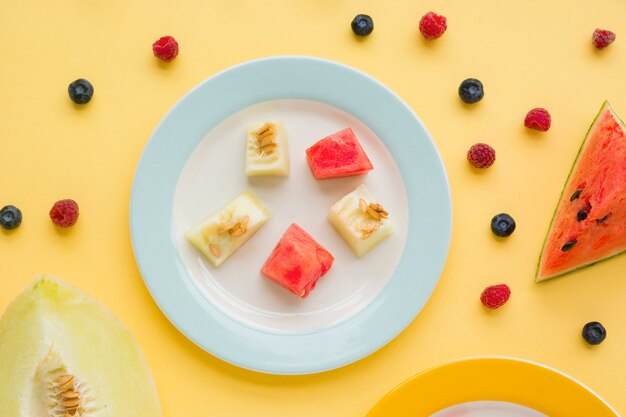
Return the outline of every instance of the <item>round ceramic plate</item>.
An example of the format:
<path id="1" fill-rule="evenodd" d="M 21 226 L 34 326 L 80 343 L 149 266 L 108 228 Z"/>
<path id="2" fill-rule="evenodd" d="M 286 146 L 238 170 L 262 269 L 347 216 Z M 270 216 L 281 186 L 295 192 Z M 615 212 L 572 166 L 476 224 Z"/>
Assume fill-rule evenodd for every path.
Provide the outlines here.
<path id="1" fill-rule="evenodd" d="M 616 411 L 594 392 L 579 382 L 557 370 L 532 362 L 518 359 L 499 357 L 478 357 L 451 362 L 427 370 L 407 380 L 381 399 L 366 417 L 411 417 L 416 416 L 449 417 L 497 416 L 502 417 L 576 416 L 619 417 Z"/>
<path id="2" fill-rule="evenodd" d="M 135 174 L 130 207 L 131 236 L 136 259 L 147 287 L 162 311 L 183 334 L 207 351 L 232 364 L 262 372 L 282 374 L 305 374 L 336 368 L 358 360 L 389 342 L 410 323 L 426 302 L 438 280 L 448 252 L 451 228 L 451 202 L 445 171 L 435 145 L 419 119 L 397 95 L 364 73 L 334 62 L 308 57 L 275 57 L 241 64 L 211 77 L 183 97 L 158 125 L 145 149 Z M 213 268 L 185 238 L 186 231 L 244 191 L 252 191 L 271 209 L 273 218 L 219 268 Z M 259 269 L 290 223 L 297 223 L 335 256 L 334 264 L 307 299 L 301 299 L 261 275 Z M 363 183 L 391 215 L 395 233 L 359 260 L 328 223 L 325 216 L 331 204 Z M 316 181 L 311 174 L 303 152 L 316 141 L 346 127 L 352 128 L 375 167 L 368 175 Z M 291 172 L 287 178 L 247 178 L 244 174 L 245 134 L 248 124 L 270 120 L 284 122 L 288 134 Z"/>

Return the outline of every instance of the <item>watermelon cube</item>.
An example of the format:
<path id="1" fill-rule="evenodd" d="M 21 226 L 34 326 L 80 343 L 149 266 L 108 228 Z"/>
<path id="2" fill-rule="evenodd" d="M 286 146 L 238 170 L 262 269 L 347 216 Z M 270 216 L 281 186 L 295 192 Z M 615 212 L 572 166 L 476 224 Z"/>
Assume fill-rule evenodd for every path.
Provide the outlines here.
<path id="1" fill-rule="evenodd" d="M 291 224 L 286 231 L 262 267 L 261 273 L 300 297 L 305 298 L 314 288 L 318 280 L 327 273 L 333 264 L 334 258 L 327 250 L 318 243 L 305 231 L 296 224 Z"/>
<path id="2" fill-rule="evenodd" d="M 320 140 L 306 150 L 307 160 L 313 174 L 316 179 L 321 179 L 365 174 L 374 168 L 351 128 L 346 128 Z"/>

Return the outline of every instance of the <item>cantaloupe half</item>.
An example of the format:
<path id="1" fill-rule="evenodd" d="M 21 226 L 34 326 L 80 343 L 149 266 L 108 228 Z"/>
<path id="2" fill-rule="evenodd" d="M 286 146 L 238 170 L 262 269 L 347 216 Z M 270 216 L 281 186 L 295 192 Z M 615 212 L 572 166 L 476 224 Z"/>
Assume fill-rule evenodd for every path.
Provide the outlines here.
<path id="1" fill-rule="evenodd" d="M 53 277 L 41 277 L 11 303 L 0 320 L 0 417 L 156 417 L 162 415 L 155 385 L 143 355 L 131 334 L 113 314 L 95 299 Z"/>

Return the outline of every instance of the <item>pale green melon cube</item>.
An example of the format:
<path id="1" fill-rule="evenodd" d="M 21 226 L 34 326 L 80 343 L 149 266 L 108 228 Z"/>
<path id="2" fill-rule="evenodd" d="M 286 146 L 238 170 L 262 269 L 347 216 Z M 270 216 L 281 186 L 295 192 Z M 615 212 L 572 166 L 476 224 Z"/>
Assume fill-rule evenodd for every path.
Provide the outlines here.
<path id="1" fill-rule="evenodd" d="M 204 219 L 192 229 L 186 233 L 186 237 L 208 260 L 214 267 L 218 267 L 255 234 L 258 229 L 264 225 L 271 216 L 271 212 L 260 199 L 250 192 L 244 192 L 229 203 Z"/>
<path id="2" fill-rule="evenodd" d="M 389 218 L 389 214 L 384 209 L 375 199 L 364 185 L 360 185 L 353 191 L 343 197 L 332 206 L 327 215 L 327 219 L 359 258 L 363 256 L 393 233 L 393 224 Z"/>
<path id="3" fill-rule="evenodd" d="M 287 134 L 283 122 L 267 122 L 261 123 L 251 124 L 248 128 L 246 136 L 246 149 L 245 172 L 247 176 L 288 176 L 290 172 L 288 143 Z"/>

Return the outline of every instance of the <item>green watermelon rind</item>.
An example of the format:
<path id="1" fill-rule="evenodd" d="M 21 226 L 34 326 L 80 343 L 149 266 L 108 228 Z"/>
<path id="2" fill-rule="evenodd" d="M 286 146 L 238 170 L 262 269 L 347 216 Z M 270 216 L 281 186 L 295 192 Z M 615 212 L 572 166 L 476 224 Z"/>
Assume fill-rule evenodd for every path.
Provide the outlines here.
<path id="1" fill-rule="evenodd" d="M 587 143 L 591 133 L 594 129 L 601 115 L 608 109 L 626 132 L 626 125 L 617 115 L 613 110 L 608 100 L 606 100 L 592 122 L 579 149 L 573 164 L 567 177 L 553 213 L 542 247 L 537 264 L 535 276 L 535 282 L 537 283 L 549 281 L 555 278 L 589 267 L 593 265 L 607 260 L 626 252 L 626 249 L 604 258 L 580 265 L 579 266 L 545 278 L 540 278 L 539 274 L 541 265 L 542 257 L 549 237 L 553 227 L 556 214 L 570 179 L 578 164 L 581 155 Z"/>

